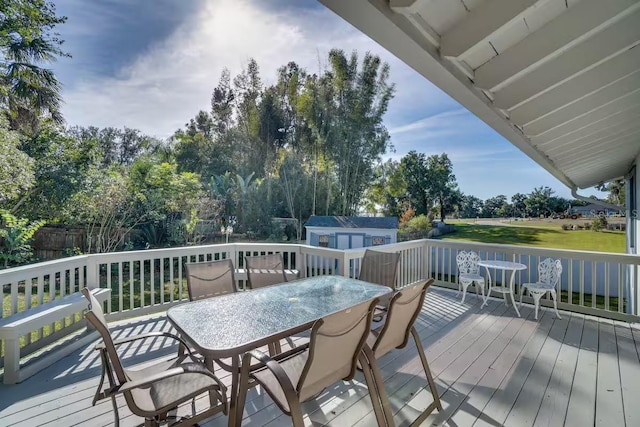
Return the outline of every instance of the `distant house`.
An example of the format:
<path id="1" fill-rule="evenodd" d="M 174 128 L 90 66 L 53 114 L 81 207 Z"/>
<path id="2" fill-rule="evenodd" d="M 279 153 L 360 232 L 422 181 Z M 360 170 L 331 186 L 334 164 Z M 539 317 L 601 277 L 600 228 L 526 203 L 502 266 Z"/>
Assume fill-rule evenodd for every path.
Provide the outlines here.
<path id="1" fill-rule="evenodd" d="M 340 249 L 348 249 L 374 246 L 393 243 L 397 243 L 398 217 L 360 217 L 338 216 L 311 216 L 305 225 L 306 231 L 306 244 L 313 246 Z"/>
<path id="2" fill-rule="evenodd" d="M 611 209 L 606 208 L 600 205 L 593 204 L 589 204 L 585 206 L 575 206 L 569 209 L 569 214 L 579 214 L 585 217 L 593 217 L 599 215 L 603 215 L 608 216 L 613 215 L 619 213 L 619 211 Z"/>

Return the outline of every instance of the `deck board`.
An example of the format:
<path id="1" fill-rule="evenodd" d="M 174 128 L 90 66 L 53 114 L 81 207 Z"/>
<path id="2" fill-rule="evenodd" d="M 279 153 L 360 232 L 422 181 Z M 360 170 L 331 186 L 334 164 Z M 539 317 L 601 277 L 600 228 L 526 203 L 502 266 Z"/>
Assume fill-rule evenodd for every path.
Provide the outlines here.
<path id="1" fill-rule="evenodd" d="M 568 328 L 562 344 L 548 384 L 534 424 L 534 426 L 547 427 L 564 425 L 571 389 L 575 372 L 581 338 L 583 330 L 584 319 L 579 316 L 572 316 L 569 322 Z"/>
<path id="2" fill-rule="evenodd" d="M 483 308 L 474 296 L 461 305 L 455 292 L 437 288 L 430 291 L 416 325 L 443 401 L 443 414 L 433 413 L 422 425 L 491 426 L 501 425 L 534 426 L 638 425 L 640 421 L 640 406 L 634 402 L 640 392 L 640 326 L 561 311 L 563 320 L 556 319 L 553 311 L 542 309 L 539 322 L 534 320 L 532 306 L 522 306 L 522 318 L 516 317 L 512 307 L 493 299 Z M 76 425 L 109 426 L 114 424 L 110 401 L 102 401 L 92 408 L 91 401 L 99 380 L 100 362 L 97 353 L 90 347 L 74 353 L 20 384 L 11 386 L 0 385 L 0 426 L 69 426 Z M 379 361 L 397 426 L 407 426 L 432 400 L 412 339 L 406 348 L 392 351 Z M 336 384 L 321 393 L 315 401 L 304 403 L 305 424 L 311 426 L 375 426 L 375 419 L 368 393 L 361 373 L 352 382 Z M 243 425 L 276 427 L 290 425 L 290 421 L 260 388 L 248 392 Z M 168 339 L 154 339 L 125 345 L 121 350 L 125 364 L 129 366 L 175 354 L 178 347 Z M 119 338 L 152 331 L 171 331 L 171 326 L 164 315 L 155 315 L 119 323 L 113 326 L 114 337 Z M 141 420 L 129 412 L 123 399 L 118 398 L 122 427 L 137 425 Z M 219 415 L 201 424 L 210 427 L 226 426 L 227 417 Z M 197 409 L 205 408 L 209 400 L 204 396 L 196 400 Z M 225 383 L 230 383 L 230 376 L 219 368 L 217 372 Z M 182 407 L 178 413 L 187 414 L 189 407 Z"/>
<path id="3" fill-rule="evenodd" d="M 617 347 L 614 327 L 613 322 L 607 319 L 603 319 L 599 321 L 599 339 L 596 400 L 596 413 L 595 426 L 614 426 L 625 425 L 622 397 Z"/>

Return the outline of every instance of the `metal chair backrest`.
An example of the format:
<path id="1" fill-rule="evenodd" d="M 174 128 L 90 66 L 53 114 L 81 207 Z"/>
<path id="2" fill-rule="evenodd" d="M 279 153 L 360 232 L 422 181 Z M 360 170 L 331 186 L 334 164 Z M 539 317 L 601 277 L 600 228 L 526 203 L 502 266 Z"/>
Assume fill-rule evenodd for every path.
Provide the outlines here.
<path id="1" fill-rule="evenodd" d="M 561 274 L 563 270 L 562 265 L 560 260 L 549 258 L 547 258 L 539 262 L 538 269 L 538 282 L 547 284 L 556 287 L 560 278 Z"/>
<path id="2" fill-rule="evenodd" d="M 370 331 L 371 320 L 377 299 L 371 302 L 365 302 L 351 308 L 325 317 L 314 324 L 310 335 L 309 354 L 297 387 L 301 402 L 318 393 L 328 386 L 342 379 L 347 380 L 352 379 L 356 371 L 358 357 Z"/>
<path id="3" fill-rule="evenodd" d="M 105 369 L 111 368 L 115 372 L 118 383 L 122 384 L 130 380 L 125 371 L 117 352 L 110 332 L 108 328 L 100 302 L 93 296 L 88 288 L 83 288 L 81 291 L 89 302 L 88 310 L 85 315 L 90 324 L 98 331 L 103 341 L 109 360 L 103 360 L 103 363 L 110 363 Z"/>
<path id="4" fill-rule="evenodd" d="M 480 261 L 480 257 L 477 252 L 471 251 L 461 251 L 457 253 L 456 259 L 458 270 L 460 274 L 478 274 L 480 269 L 478 263 Z"/>
<path id="5" fill-rule="evenodd" d="M 245 264 L 247 272 L 248 286 L 251 290 L 275 284 L 282 283 L 287 281 L 282 254 L 278 253 L 256 256 L 245 256 Z"/>
<path id="6" fill-rule="evenodd" d="M 196 263 L 190 263 L 186 264 L 187 283 L 189 298 L 192 301 L 200 299 L 213 297 L 229 293 L 233 293 L 237 291 L 233 263 L 231 259 L 225 259 L 223 260 L 211 261 Z"/>
<path id="7" fill-rule="evenodd" d="M 389 287 L 395 289 L 400 254 L 396 252 L 383 252 L 367 249 L 360 264 L 360 269 L 358 279 L 372 283 Z"/>
<path id="8" fill-rule="evenodd" d="M 377 358 L 381 357 L 393 349 L 398 348 L 402 348 L 407 345 L 412 328 L 423 306 L 427 288 L 434 283 L 434 278 L 429 280 L 405 287 L 395 293 L 390 302 L 386 321 L 375 341 L 372 348 L 373 352 Z"/>

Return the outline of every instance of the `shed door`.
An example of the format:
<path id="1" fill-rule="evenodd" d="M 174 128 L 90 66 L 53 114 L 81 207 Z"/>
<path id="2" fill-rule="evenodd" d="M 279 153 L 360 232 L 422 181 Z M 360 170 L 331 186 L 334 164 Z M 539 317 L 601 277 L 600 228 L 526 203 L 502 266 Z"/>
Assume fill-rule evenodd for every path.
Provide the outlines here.
<path id="1" fill-rule="evenodd" d="M 352 235 L 351 238 L 351 248 L 360 248 L 364 247 L 364 236 L 362 235 Z"/>
<path id="2" fill-rule="evenodd" d="M 349 249 L 350 247 L 350 236 L 347 234 L 337 234 L 337 249 Z"/>

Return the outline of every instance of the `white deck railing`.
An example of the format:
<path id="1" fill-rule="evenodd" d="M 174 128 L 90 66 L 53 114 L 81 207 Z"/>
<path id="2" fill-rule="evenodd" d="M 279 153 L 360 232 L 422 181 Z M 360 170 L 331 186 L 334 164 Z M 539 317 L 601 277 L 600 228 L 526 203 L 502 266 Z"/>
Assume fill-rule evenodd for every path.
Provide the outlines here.
<path id="1" fill-rule="evenodd" d="M 77 291 L 84 286 L 109 288 L 113 292 L 105 310 L 111 320 L 165 310 L 171 305 L 185 300 L 187 296 L 184 263 L 225 258 L 232 259 L 238 271 L 237 279 L 241 288 L 244 283 L 244 256 L 275 252 L 282 252 L 287 269 L 298 270 L 301 277 L 329 274 L 357 277 L 364 248 L 345 251 L 300 245 L 261 243 L 224 244 L 86 255 L 3 270 L 0 270 L 0 282 L 3 300 L 3 318 L 48 301 Z M 375 247 L 376 250 L 401 252 L 397 286 L 403 286 L 423 278 L 434 277 L 438 285 L 457 288 L 455 256 L 459 250 L 476 250 L 483 259 L 513 260 L 527 264 L 527 270 L 518 273 L 516 283 L 535 281 L 539 259 L 550 257 L 562 259 L 564 269 L 558 290 L 561 309 L 630 321 L 638 321 L 638 273 L 640 269 L 640 257 L 634 255 L 552 249 L 425 239 Z M 81 325 L 79 315 L 25 337 L 25 346 L 36 349 L 41 338 L 55 330 L 75 330 Z"/>

